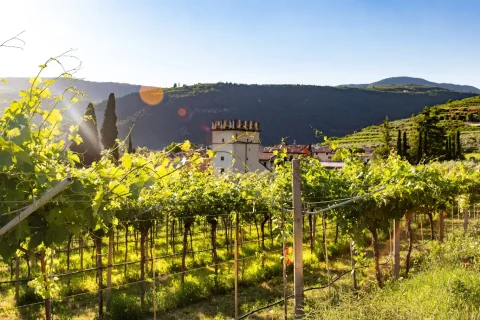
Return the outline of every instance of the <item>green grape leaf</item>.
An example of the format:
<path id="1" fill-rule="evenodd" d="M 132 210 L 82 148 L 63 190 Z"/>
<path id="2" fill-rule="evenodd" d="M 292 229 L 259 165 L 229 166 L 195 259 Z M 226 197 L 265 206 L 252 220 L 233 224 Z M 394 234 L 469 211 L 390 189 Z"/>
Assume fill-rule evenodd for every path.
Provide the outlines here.
<path id="1" fill-rule="evenodd" d="M 54 109 L 50 111 L 44 111 L 42 116 L 44 121 L 47 121 L 51 123 L 52 124 L 56 124 L 62 120 L 63 118 L 61 113 L 58 109 Z"/>
<path id="2" fill-rule="evenodd" d="M 103 188 L 99 188 L 101 189 L 98 189 L 95 195 L 93 202 L 93 213 L 96 214 L 97 214 L 100 207 L 101 206 L 104 195 L 104 193 Z"/>
<path id="3" fill-rule="evenodd" d="M 186 140 L 181 146 L 181 150 L 183 151 L 187 151 L 191 149 L 191 144 L 189 140 Z"/>

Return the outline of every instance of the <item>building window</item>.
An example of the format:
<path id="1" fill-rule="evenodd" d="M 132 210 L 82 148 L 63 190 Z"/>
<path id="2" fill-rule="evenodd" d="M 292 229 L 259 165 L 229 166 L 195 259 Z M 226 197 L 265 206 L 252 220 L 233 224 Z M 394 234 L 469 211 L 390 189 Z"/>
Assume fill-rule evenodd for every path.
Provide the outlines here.
<path id="1" fill-rule="evenodd" d="M 224 168 L 220 168 L 220 173 L 224 173 L 225 169 Z"/>
<path id="2" fill-rule="evenodd" d="M 222 138 L 222 142 L 225 142 L 224 139 L 225 138 Z"/>
<path id="3" fill-rule="evenodd" d="M 222 155 L 221 160 L 222 161 L 224 161 L 224 157 Z"/>
<path id="4" fill-rule="evenodd" d="M 245 159 L 248 161 L 248 158 Z"/>

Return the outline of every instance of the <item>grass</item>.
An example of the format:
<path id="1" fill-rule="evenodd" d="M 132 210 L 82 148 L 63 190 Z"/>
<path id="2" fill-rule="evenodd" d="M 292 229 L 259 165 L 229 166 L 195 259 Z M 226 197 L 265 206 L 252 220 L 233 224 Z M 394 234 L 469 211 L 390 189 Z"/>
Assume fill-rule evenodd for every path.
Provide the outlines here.
<path id="1" fill-rule="evenodd" d="M 434 267 L 423 271 L 408 279 L 403 279 L 395 283 L 388 284 L 386 288 L 374 290 L 359 299 L 347 293 L 336 299 L 317 304 L 314 310 L 309 313 L 307 318 L 314 319 L 329 319 L 334 320 L 339 319 L 410 319 L 414 320 L 433 319 L 478 319 L 480 315 L 478 307 L 480 303 L 480 272 L 476 269 L 468 269 L 462 266 L 452 266 Z"/>
<path id="2" fill-rule="evenodd" d="M 480 319 L 480 266 L 476 264 L 480 261 L 480 252 L 477 247 L 480 240 L 479 226 L 478 222 L 474 222 L 469 228 L 469 235 L 465 236 L 461 233 L 450 233 L 446 243 L 430 242 L 422 253 L 417 252 L 412 276 L 408 278 L 400 278 L 397 282 L 388 281 L 383 289 L 371 288 L 360 292 L 359 296 L 354 296 L 350 290 L 344 291 L 337 289 L 333 298 L 313 301 L 307 319 L 352 319 L 361 320 L 373 319 L 433 319 Z M 465 265 L 461 260 L 469 256 L 469 264 Z"/>

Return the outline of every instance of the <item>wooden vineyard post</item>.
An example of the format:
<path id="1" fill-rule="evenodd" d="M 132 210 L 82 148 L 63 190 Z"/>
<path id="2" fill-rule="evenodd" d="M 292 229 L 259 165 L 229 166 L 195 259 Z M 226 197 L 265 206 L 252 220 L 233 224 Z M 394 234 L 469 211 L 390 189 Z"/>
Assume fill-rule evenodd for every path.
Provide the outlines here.
<path id="1" fill-rule="evenodd" d="M 467 208 L 464 208 L 464 224 L 463 222 L 464 230 L 464 234 L 466 235 L 468 228 L 468 212 Z"/>
<path id="2" fill-rule="evenodd" d="M 235 306 L 235 319 L 238 319 L 239 315 L 238 304 L 238 258 L 239 251 L 238 249 L 239 233 L 239 216 L 237 211 L 235 214 L 235 239 L 234 248 L 235 246 L 234 253 L 234 266 L 235 280 L 234 278 L 235 294 L 234 300 Z"/>
<path id="3" fill-rule="evenodd" d="M 395 279 L 399 279 L 400 265 L 400 234 L 401 230 L 400 226 L 401 222 L 400 219 L 395 219 L 394 222 L 394 267 L 393 274 Z"/>
<path id="4" fill-rule="evenodd" d="M 445 213 L 444 211 L 440 211 L 439 214 L 439 241 L 442 242 L 444 241 L 444 217 Z"/>
<path id="5" fill-rule="evenodd" d="M 107 280 L 106 301 L 106 309 L 108 313 L 110 310 L 111 301 L 112 289 L 111 290 L 112 284 L 112 268 L 113 260 L 114 238 L 114 230 L 113 226 L 111 226 L 109 232 L 108 253 L 108 259 Z"/>
<path id="6" fill-rule="evenodd" d="M 301 319 L 303 316 L 303 303 L 304 299 L 303 286 L 303 277 L 302 234 L 303 228 L 302 221 L 303 223 L 301 196 L 301 184 L 300 159 L 292 159 L 292 175 L 293 173 L 292 185 L 293 207 L 294 211 L 293 232 L 294 234 L 293 239 L 294 261 L 294 291 L 295 319 Z"/>

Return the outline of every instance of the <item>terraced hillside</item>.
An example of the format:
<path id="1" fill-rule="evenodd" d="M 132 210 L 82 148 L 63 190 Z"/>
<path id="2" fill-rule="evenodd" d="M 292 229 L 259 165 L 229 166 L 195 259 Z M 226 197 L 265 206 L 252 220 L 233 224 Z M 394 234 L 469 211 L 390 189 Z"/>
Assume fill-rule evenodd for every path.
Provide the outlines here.
<path id="1" fill-rule="evenodd" d="M 437 105 L 431 108 L 432 113 L 438 115 L 441 124 L 449 131 L 460 130 L 462 145 L 467 152 L 472 152 L 480 150 L 480 95 L 456 101 L 450 101 L 444 104 Z M 341 147 L 368 147 L 381 145 L 381 134 L 379 125 L 374 125 L 334 140 Z M 389 122 L 392 129 L 392 139 L 396 139 L 396 134 L 397 130 L 411 132 L 415 130 L 414 125 L 414 120 L 417 115 L 413 115 L 412 117 Z"/>

